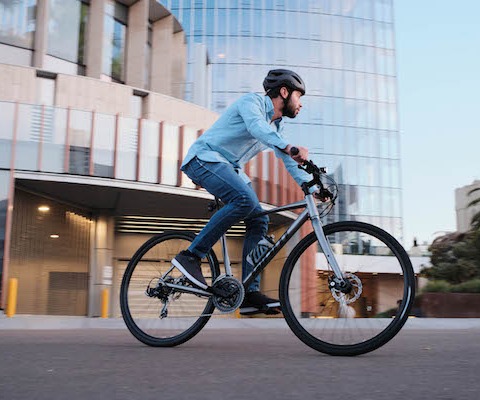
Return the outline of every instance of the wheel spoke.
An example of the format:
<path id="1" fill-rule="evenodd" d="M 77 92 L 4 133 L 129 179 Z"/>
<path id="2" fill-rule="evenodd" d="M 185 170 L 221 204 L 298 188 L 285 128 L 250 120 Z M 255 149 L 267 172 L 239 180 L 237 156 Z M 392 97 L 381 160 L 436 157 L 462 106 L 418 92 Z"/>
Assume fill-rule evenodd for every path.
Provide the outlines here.
<path id="1" fill-rule="evenodd" d="M 149 240 L 139 249 L 130 262 L 125 272 L 121 289 L 121 300 L 122 314 L 129 329 L 138 340 L 153 346 L 172 346 L 182 343 L 195 335 L 206 323 L 214 308 L 210 298 L 192 293 L 186 293 L 167 287 L 164 282 L 185 286 L 189 286 L 188 282 L 176 268 L 172 269 L 171 260 L 182 250 L 187 249 L 193 237 L 189 234 L 177 233 L 165 233 Z M 209 286 L 218 275 L 218 264 L 211 252 L 202 262 L 202 270 Z"/>
<path id="2" fill-rule="evenodd" d="M 285 318 L 297 336 L 312 347 L 330 354 L 359 354 L 373 350 L 391 339 L 403 325 L 408 314 L 400 318 L 405 308 L 409 309 L 413 301 L 414 276 L 409 258 L 395 239 L 380 229 L 367 224 L 356 222 L 331 224 L 325 227 L 325 233 L 336 254 L 336 259 L 344 276 L 351 284 L 350 290 L 337 285 L 329 286 L 329 278 L 333 277 L 326 258 L 319 248 L 314 234 L 307 237 L 293 250 L 282 273 L 281 290 Z"/>

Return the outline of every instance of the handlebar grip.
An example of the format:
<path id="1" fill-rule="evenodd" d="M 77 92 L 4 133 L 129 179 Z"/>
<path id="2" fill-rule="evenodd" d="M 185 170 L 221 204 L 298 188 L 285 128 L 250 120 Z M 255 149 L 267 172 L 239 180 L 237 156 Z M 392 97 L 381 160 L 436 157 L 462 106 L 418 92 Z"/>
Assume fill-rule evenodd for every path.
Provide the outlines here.
<path id="1" fill-rule="evenodd" d="M 299 149 L 296 147 L 291 147 L 290 152 L 291 156 L 295 156 L 299 154 Z"/>

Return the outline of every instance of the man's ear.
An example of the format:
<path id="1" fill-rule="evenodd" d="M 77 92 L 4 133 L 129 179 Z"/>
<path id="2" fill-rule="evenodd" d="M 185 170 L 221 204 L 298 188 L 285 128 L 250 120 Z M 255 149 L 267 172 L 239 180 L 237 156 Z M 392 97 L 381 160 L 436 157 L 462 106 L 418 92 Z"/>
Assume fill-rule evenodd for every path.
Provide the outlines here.
<path id="1" fill-rule="evenodd" d="M 280 95 L 284 100 L 287 99 L 288 95 L 289 95 L 288 88 L 286 87 L 281 87 L 280 91 Z"/>

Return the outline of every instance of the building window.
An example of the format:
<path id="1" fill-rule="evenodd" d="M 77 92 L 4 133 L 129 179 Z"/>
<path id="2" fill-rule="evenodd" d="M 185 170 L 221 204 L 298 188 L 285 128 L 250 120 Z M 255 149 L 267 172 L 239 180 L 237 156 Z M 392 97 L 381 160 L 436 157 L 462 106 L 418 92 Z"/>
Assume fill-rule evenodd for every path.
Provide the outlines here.
<path id="1" fill-rule="evenodd" d="M 0 42 L 7 44 L 29 49 L 33 49 L 33 41 L 36 22 L 36 0 L 11 0 L 9 1 L 0 1 Z"/>
<path id="2" fill-rule="evenodd" d="M 125 60 L 126 40 L 128 11 L 128 7 L 118 3 L 110 2 L 106 3 L 105 16 L 104 54 L 103 65 L 103 73 L 111 77 L 113 81 L 121 82 L 125 82 Z"/>
<path id="3" fill-rule="evenodd" d="M 49 7 L 48 42 L 48 54 L 69 61 L 82 65 L 84 65 L 85 27 L 87 22 L 88 12 L 88 5 L 82 1 L 78 0 L 50 0 Z"/>

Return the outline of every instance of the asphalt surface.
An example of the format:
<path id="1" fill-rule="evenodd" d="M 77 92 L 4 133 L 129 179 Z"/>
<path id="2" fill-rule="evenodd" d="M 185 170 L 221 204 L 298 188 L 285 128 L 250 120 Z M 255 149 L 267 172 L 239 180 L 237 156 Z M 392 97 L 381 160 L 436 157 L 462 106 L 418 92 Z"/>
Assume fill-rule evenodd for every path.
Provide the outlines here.
<path id="1" fill-rule="evenodd" d="M 287 329 L 206 329 L 190 341 L 176 348 L 151 348 L 140 343 L 125 329 L 66 329 L 56 330 L 8 329 L 0 330 L 0 399 L 70 399 L 223 399 L 336 399 L 343 398 L 367 400 L 374 399 L 478 399 L 480 388 L 480 328 L 474 327 L 465 329 L 404 329 L 394 340 L 375 352 L 356 357 L 333 357 L 321 354 L 304 345 Z"/>

